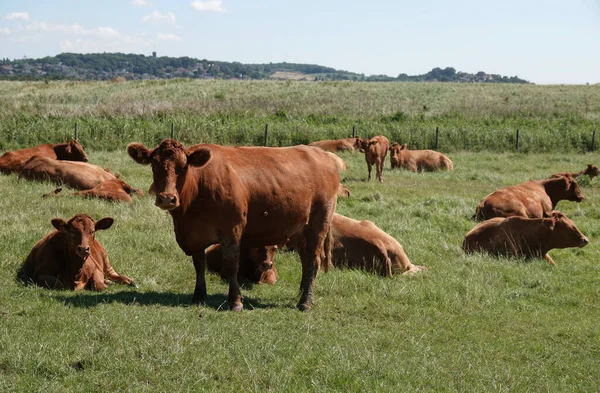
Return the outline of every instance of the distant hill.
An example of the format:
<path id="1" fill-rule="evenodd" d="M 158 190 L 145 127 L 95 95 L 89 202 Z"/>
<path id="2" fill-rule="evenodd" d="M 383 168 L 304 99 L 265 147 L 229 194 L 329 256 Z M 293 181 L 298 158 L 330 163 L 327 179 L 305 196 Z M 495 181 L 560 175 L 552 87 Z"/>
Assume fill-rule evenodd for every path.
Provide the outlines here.
<path id="1" fill-rule="evenodd" d="M 47 79 L 91 80 L 109 80 L 114 79 L 123 80 L 184 78 L 221 79 L 276 79 L 309 80 L 400 81 L 478 82 L 483 83 L 530 83 L 515 76 L 509 77 L 481 72 L 474 74 L 459 72 L 450 67 L 443 69 L 435 68 L 426 74 L 413 76 L 401 74 L 396 77 L 384 75 L 372 75 L 368 76 L 318 65 L 290 63 L 244 64 L 237 62 L 224 62 L 186 57 L 158 57 L 135 54 L 109 53 L 83 54 L 63 53 L 55 56 L 36 59 L 0 60 L 0 79 L 30 80 Z"/>

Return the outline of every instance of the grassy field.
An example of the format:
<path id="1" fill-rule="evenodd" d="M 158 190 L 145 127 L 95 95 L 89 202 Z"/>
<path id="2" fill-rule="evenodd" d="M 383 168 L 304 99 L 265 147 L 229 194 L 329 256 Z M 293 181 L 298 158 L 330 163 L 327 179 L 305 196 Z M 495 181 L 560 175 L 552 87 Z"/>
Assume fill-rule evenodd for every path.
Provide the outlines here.
<path id="1" fill-rule="evenodd" d="M 208 279 L 209 301 L 205 307 L 190 306 L 195 276 L 191 261 L 176 246 L 170 216 L 153 206 L 152 197 L 139 198 L 129 205 L 65 197 L 43 200 L 40 195 L 54 188 L 51 184 L 22 182 L 15 176 L 0 176 L 1 201 L 0 314 L 0 391 L 46 392 L 167 391 L 321 392 L 430 391 L 545 391 L 549 392 L 596 391 L 600 388 L 600 306 L 600 250 L 597 242 L 600 236 L 600 179 L 582 181 L 585 200 L 580 204 L 563 201 L 557 206 L 573 219 L 592 243 L 583 249 L 551 250 L 557 269 L 540 259 L 529 262 L 493 258 L 483 255 L 465 256 L 460 247 L 464 234 L 475 225 L 470 219 L 478 200 L 498 187 L 541 178 L 558 171 L 581 170 L 589 163 L 598 164 L 598 154 L 531 154 L 458 152 L 450 155 L 457 169 L 452 172 L 419 174 L 389 170 L 389 156 L 384 174 L 385 183 L 367 182 L 363 155 L 343 154 L 351 168 L 342 177 L 352 191 L 351 199 L 339 201 L 337 212 L 356 219 L 369 219 L 399 240 L 413 263 L 428 266 L 428 272 L 412 277 L 381 278 L 361 271 L 334 270 L 317 278 L 314 309 L 306 314 L 296 311 L 301 266 L 297 255 L 285 251 L 275 257 L 280 279 L 274 286 L 259 285 L 243 289 L 245 310 L 239 314 L 225 311 L 227 285 L 213 274 Z M 14 274 L 34 243 L 52 229 L 50 220 L 55 217 L 69 218 L 82 211 L 96 218 L 115 217 L 114 226 L 98 235 L 117 271 L 135 278 L 140 288 L 113 286 L 103 293 L 51 291 L 18 283 Z M 123 150 L 110 151 L 90 150 L 90 162 L 119 171 L 134 186 L 146 189 L 151 182 L 150 169 L 133 163 Z"/>
<path id="2" fill-rule="evenodd" d="M 510 152 L 515 149 L 516 130 L 520 130 L 520 148 L 522 152 L 584 152 L 590 150 L 593 130 L 597 130 L 600 117 L 600 86 L 551 86 L 492 84 L 325 82 L 314 83 L 295 81 L 208 81 L 179 79 L 166 81 L 106 82 L 0 82 L 0 151 L 47 142 L 61 142 L 72 137 L 75 123 L 79 125 L 81 142 L 88 148 L 98 150 L 122 150 L 132 139 L 154 145 L 170 134 L 172 123 L 178 139 L 187 143 L 210 142 L 226 144 L 260 145 L 264 143 L 265 124 L 269 124 L 269 146 L 279 146 L 306 143 L 314 140 L 347 137 L 351 135 L 353 126 L 359 135 L 368 136 L 383 133 L 391 139 L 409 143 L 414 148 L 432 148 L 435 143 L 435 128 L 440 128 L 440 149 L 445 152 L 468 151 Z"/>

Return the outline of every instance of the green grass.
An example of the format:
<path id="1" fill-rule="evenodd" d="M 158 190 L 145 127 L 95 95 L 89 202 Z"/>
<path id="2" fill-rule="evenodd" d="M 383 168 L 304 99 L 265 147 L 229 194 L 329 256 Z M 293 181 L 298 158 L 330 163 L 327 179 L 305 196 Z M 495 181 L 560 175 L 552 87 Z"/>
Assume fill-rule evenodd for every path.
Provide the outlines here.
<path id="1" fill-rule="evenodd" d="M 597 130 L 600 117 L 600 86 L 550 86 L 493 84 L 409 83 L 230 81 L 214 80 L 208 81 L 179 79 L 164 81 L 134 81 L 122 83 L 100 82 L 14 82 L 0 81 L 0 151 L 49 142 L 61 142 L 72 137 L 75 123 L 79 124 L 81 144 L 92 150 L 119 150 L 134 140 L 154 145 L 171 134 L 171 124 L 175 124 L 176 138 L 187 143 L 205 142 L 248 145 L 264 143 L 265 124 L 269 124 L 269 146 L 280 146 L 311 142 L 315 140 L 348 137 L 355 125 L 358 135 L 367 136 L 383 133 L 391 139 L 409 143 L 412 148 L 432 148 L 435 143 L 435 128 L 440 128 L 440 149 L 445 152 L 468 151 L 510 152 L 515 149 L 516 130 L 520 130 L 520 148 L 522 152 L 584 152 L 591 149 L 592 130 Z"/>
<path id="2" fill-rule="evenodd" d="M 369 219 L 399 240 L 413 263 L 428 266 L 428 272 L 412 277 L 397 276 L 387 279 L 356 270 L 333 270 L 317 278 L 313 310 L 304 314 L 295 310 L 301 273 L 298 256 L 284 251 L 275 257 L 280 278 L 274 286 L 259 285 L 243 289 L 245 310 L 239 314 L 225 311 L 227 285 L 215 275 L 208 275 L 208 306 L 190 306 L 195 276 L 191 261 L 176 245 L 170 217 L 154 206 L 152 197 L 137 198 L 131 205 L 66 197 L 42 200 L 41 195 L 54 188 L 51 184 L 22 182 L 15 176 L 0 176 L 1 208 L 0 309 L 0 391 L 46 392 L 167 391 L 329 392 L 350 391 L 546 391 L 550 392 L 597 391 L 600 385 L 600 336 L 599 248 L 600 226 L 600 178 L 584 182 L 582 204 L 561 201 L 558 205 L 592 241 L 586 248 L 550 251 L 559 269 L 539 259 L 530 262 L 477 255 L 465 256 L 460 248 L 464 234 L 475 225 L 470 219 L 478 200 L 496 188 L 566 170 L 582 170 L 588 162 L 598 164 L 598 154 L 498 154 L 463 152 L 451 154 L 456 171 L 419 174 L 390 170 L 388 157 L 383 184 L 367 181 L 363 155 L 344 154 L 351 168 L 342 177 L 353 193 L 349 200 L 339 200 L 337 212 L 356 219 Z M 52 229 L 50 220 L 55 217 L 69 218 L 82 211 L 97 219 L 107 216 L 115 217 L 113 228 L 97 233 L 117 271 L 135 278 L 139 289 L 116 285 L 102 293 L 53 291 L 17 283 L 15 273 L 34 243 Z M 146 190 L 151 182 L 150 168 L 134 164 L 123 150 L 112 152 L 90 151 L 91 162 L 119 171 L 132 185 Z"/>

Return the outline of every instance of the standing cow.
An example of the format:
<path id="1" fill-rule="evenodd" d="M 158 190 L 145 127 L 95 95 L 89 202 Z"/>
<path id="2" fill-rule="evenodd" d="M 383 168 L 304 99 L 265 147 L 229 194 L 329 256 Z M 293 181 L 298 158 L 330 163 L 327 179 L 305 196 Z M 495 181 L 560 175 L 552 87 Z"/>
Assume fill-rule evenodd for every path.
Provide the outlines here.
<path id="1" fill-rule="evenodd" d="M 374 164 L 376 167 L 376 175 L 379 181 L 383 183 L 382 176 L 386 154 L 389 148 L 389 142 L 388 138 L 382 135 L 379 135 L 369 139 L 364 139 L 356 138 L 355 147 L 359 148 L 359 151 L 364 153 L 368 169 L 368 180 L 371 180 L 371 169 Z"/>
<path id="2" fill-rule="evenodd" d="M 309 310 L 312 304 L 315 279 L 324 247 L 326 258 L 330 256 L 330 246 L 325 242 L 335 208 L 339 184 L 339 174 L 335 163 L 323 150 L 306 146 L 297 146 L 282 148 L 250 147 L 233 147 L 205 144 L 186 147 L 173 139 L 165 139 L 153 151 L 138 143 L 128 145 L 128 153 L 136 163 L 152 165 L 156 205 L 172 215 L 177 243 L 185 253 L 192 256 L 197 274 L 193 302 L 206 302 L 205 263 L 205 249 L 212 244 L 221 243 L 224 275 L 229 278 L 228 304 L 231 310 L 241 311 L 243 307 L 237 276 L 239 265 L 240 245 L 243 240 L 250 248 L 283 243 L 294 234 L 302 232 L 306 240 L 304 249 L 301 253 L 302 273 L 299 310 Z"/>
<path id="3" fill-rule="evenodd" d="M 555 267 L 556 264 L 547 252 L 554 248 L 584 247 L 589 243 L 589 239 L 580 232 L 573 221 L 561 212 L 555 211 L 550 218 L 537 218 L 531 219 L 515 216 L 506 218 L 502 217 L 495 217 L 479 224 L 466 234 L 463 244 L 464 251 L 468 253 L 479 251 L 485 251 L 494 255 L 509 256 L 529 258 L 544 258 Z"/>
<path id="4" fill-rule="evenodd" d="M 44 144 L 35 147 L 6 152 L 0 158 L 0 172 L 7 174 L 14 172 L 18 172 L 22 165 L 28 160 L 35 155 L 42 157 L 46 157 L 58 160 L 80 161 L 87 162 L 88 158 L 81 145 L 75 140 L 67 143 L 53 144 Z"/>
<path id="5" fill-rule="evenodd" d="M 112 217 L 104 218 L 96 222 L 89 216 L 85 214 L 78 214 L 67 222 L 60 218 L 56 218 L 51 221 L 56 230 L 47 235 L 36 244 L 26 259 L 19 272 L 19 278 L 26 282 L 31 281 L 39 285 L 54 288 L 65 288 L 80 290 L 87 287 L 100 291 L 106 288 L 105 278 L 130 285 L 135 286 L 134 282 L 131 278 L 118 274 L 112 267 L 105 250 L 95 237 L 95 231 L 109 229 L 114 221 Z"/>

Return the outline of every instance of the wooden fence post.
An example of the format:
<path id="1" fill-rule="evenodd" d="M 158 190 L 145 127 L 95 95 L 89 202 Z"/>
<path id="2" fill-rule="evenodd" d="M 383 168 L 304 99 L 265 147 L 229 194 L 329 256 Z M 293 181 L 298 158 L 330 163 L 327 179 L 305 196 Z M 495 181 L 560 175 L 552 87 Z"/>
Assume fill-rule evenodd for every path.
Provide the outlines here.
<path id="1" fill-rule="evenodd" d="M 436 127 L 435 144 L 435 149 L 436 151 L 439 150 L 439 127 Z"/>
<path id="2" fill-rule="evenodd" d="M 174 138 L 175 134 L 174 123 L 172 121 L 171 126 L 171 139 L 176 139 Z"/>
<path id="3" fill-rule="evenodd" d="M 267 146 L 268 142 L 268 122 L 265 127 L 264 142 L 264 146 Z"/>
<path id="4" fill-rule="evenodd" d="M 352 138 L 355 138 L 356 136 L 356 127 L 357 126 L 353 125 L 352 130 Z"/>
<path id="5" fill-rule="evenodd" d="M 74 140 L 77 141 L 78 139 L 78 124 L 76 121 L 74 131 Z"/>
<path id="6" fill-rule="evenodd" d="M 595 150 L 595 142 L 596 130 L 593 130 L 592 135 L 591 147 L 591 151 L 594 152 Z"/>
<path id="7" fill-rule="evenodd" d="M 519 135 L 519 131 L 517 128 L 516 133 L 516 151 L 519 152 L 520 144 Z"/>

